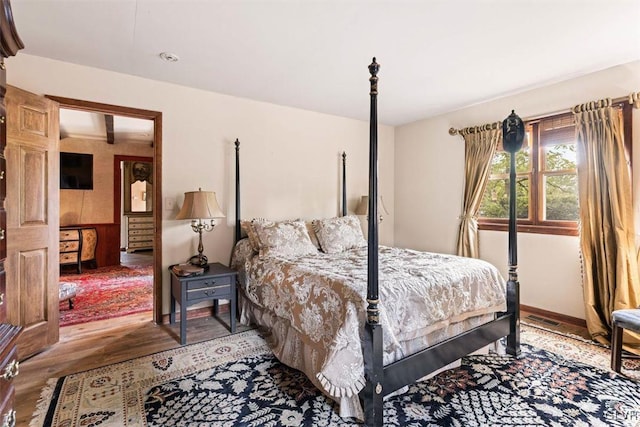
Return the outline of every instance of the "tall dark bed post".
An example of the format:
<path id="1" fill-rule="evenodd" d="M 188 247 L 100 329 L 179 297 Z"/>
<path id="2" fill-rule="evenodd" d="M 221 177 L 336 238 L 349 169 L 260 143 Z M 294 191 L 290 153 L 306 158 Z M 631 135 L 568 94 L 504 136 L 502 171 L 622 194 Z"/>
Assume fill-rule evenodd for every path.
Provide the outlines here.
<path id="1" fill-rule="evenodd" d="M 370 79 L 370 139 L 369 162 L 369 195 L 368 218 L 368 246 L 367 321 L 365 327 L 363 346 L 364 364 L 366 385 L 360 394 L 363 403 L 365 426 L 383 426 L 383 394 L 382 385 L 384 376 L 382 354 L 382 328 L 379 322 L 378 264 L 378 249 L 377 176 L 377 86 L 379 65 L 374 57 L 368 68 L 371 75 Z"/>
<path id="2" fill-rule="evenodd" d="M 235 181 L 235 241 L 236 244 L 241 238 L 241 231 L 240 220 L 241 216 L 240 211 L 240 166 L 239 157 L 240 143 L 238 139 L 234 142 L 235 148 L 235 164 L 236 168 Z"/>
<path id="3" fill-rule="evenodd" d="M 342 215 L 343 217 L 347 215 L 347 207 L 346 184 L 346 152 L 343 151 L 342 156 Z"/>
<path id="4" fill-rule="evenodd" d="M 508 247 L 509 255 L 508 259 L 509 265 L 509 277 L 507 283 L 507 306 L 508 314 L 511 314 L 510 332 L 507 338 L 507 345 L 506 350 L 508 354 L 515 356 L 520 356 L 520 343 L 519 322 L 520 316 L 519 299 L 519 284 L 517 274 L 517 223 L 516 200 L 516 154 L 520 149 L 523 143 L 524 137 L 524 124 L 520 117 L 512 110 L 511 114 L 502 122 L 503 145 L 505 150 L 510 153 L 509 210 L 509 226 Z"/>

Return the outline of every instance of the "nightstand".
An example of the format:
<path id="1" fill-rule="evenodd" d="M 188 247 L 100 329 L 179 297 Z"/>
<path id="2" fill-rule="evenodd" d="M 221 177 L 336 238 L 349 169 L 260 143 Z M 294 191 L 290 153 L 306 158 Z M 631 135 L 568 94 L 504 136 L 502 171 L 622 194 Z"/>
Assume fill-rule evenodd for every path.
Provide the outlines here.
<path id="1" fill-rule="evenodd" d="M 230 332 L 235 334 L 236 324 L 236 286 L 237 272 L 219 263 L 209 263 L 207 271 L 200 275 L 188 277 L 179 277 L 171 270 L 171 302 L 170 323 L 175 324 L 175 308 L 176 300 L 180 305 L 180 342 L 183 346 L 186 342 L 186 318 L 188 306 L 202 301 L 213 300 L 214 317 L 218 315 L 219 307 L 219 299 L 226 299 L 230 301 Z"/>

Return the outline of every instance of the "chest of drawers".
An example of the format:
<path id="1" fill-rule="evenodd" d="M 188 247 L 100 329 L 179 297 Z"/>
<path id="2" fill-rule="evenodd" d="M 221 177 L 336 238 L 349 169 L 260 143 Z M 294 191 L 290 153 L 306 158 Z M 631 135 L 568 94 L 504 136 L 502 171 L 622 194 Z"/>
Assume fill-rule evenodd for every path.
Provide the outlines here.
<path id="1" fill-rule="evenodd" d="M 152 216 L 127 216 L 127 252 L 133 252 L 137 250 L 148 250 L 153 249 L 154 239 L 154 225 Z"/>
<path id="2" fill-rule="evenodd" d="M 14 22 L 9 0 L 2 0 L 0 12 L 3 27 L 0 33 L 0 426 L 15 426 L 16 422 L 15 401 L 15 388 L 12 379 L 18 374 L 17 343 L 22 328 L 8 323 L 5 298 L 5 291 L 19 285 L 6 283 L 5 263 L 7 255 L 6 214 L 5 208 L 7 184 L 6 179 L 7 162 L 5 156 L 5 148 L 7 144 L 6 113 L 5 95 L 6 91 L 6 70 L 4 58 L 16 55 L 24 46 L 18 35 Z M 19 183 L 12 182 L 13 186 Z"/>
<path id="3" fill-rule="evenodd" d="M 90 263 L 92 268 L 97 268 L 96 258 L 97 234 L 97 230 L 92 227 L 64 227 L 60 229 L 59 244 L 59 262 L 61 266 L 74 264 L 76 266 L 78 274 L 82 272 L 82 263 L 86 262 Z"/>

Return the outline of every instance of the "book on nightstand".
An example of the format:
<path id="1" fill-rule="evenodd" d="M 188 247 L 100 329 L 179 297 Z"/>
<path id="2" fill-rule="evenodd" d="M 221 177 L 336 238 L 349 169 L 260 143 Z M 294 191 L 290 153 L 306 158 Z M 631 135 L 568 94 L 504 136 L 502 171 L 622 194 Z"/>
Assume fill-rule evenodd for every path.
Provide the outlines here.
<path id="1" fill-rule="evenodd" d="M 182 264 L 176 264 L 169 267 L 176 275 L 180 277 L 184 277 L 195 276 L 203 274 L 204 268 L 199 266 L 195 266 L 188 263 Z"/>

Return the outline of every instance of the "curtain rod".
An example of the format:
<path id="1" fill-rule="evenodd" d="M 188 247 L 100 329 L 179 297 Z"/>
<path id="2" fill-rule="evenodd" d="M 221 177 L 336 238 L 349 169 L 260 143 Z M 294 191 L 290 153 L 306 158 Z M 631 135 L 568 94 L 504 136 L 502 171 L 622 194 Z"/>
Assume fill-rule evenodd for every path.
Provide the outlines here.
<path id="1" fill-rule="evenodd" d="M 482 130 L 495 129 L 496 126 L 500 125 L 503 121 L 497 121 L 499 122 L 490 123 L 479 126 L 474 126 L 458 129 L 451 127 L 448 132 L 452 136 L 461 135 L 464 130 L 468 133 L 474 133 L 478 130 Z M 571 108 L 559 110 L 552 112 L 529 117 L 522 119 L 524 122 L 535 120 L 546 117 L 566 113 L 570 113 L 574 107 Z M 621 103 L 626 101 L 632 104 L 634 103 L 632 97 L 633 93 L 627 96 L 615 98 L 611 100 L 612 104 L 616 104 Z"/>

